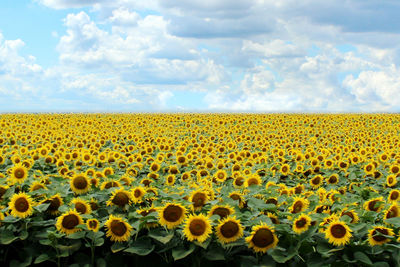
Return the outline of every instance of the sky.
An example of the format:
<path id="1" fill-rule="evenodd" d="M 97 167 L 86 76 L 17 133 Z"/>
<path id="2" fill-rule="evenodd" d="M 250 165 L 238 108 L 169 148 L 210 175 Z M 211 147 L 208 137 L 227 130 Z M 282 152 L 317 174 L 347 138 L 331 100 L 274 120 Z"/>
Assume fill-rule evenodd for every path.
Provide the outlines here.
<path id="1" fill-rule="evenodd" d="M 230 112 L 400 112 L 400 20 L 396 18 L 400 11 L 400 1 L 396 0 L 306 0 L 302 1 L 286 0 L 129 0 L 2 0 L 0 4 L 0 112 Z"/>

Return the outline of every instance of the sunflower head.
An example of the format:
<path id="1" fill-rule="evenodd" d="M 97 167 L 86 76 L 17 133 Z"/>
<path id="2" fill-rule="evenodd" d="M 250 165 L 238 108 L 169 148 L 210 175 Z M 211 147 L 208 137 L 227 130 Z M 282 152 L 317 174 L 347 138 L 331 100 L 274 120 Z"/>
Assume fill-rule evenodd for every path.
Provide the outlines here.
<path id="1" fill-rule="evenodd" d="M 100 224 L 98 220 L 93 218 L 94 219 L 89 219 L 86 221 L 86 225 L 88 229 L 94 232 L 97 232 L 99 230 Z"/>
<path id="2" fill-rule="evenodd" d="M 29 216 L 34 213 L 33 212 L 33 202 L 30 196 L 22 192 L 21 193 L 15 194 L 11 197 L 9 204 L 9 208 L 11 209 L 11 215 L 15 216 L 16 217 L 24 218 Z"/>
<path id="3" fill-rule="evenodd" d="M 223 219 L 231 215 L 233 215 L 234 211 L 235 210 L 231 207 L 227 205 L 217 205 L 212 207 L 209 213 L 209 216 L 216 215 L 217 215 L 221 218 L 219 219 Z"/>
<path id="4" fill-rule="evenodd" d="M 178 203 L 167 203 L 164 207 L 160 208 L 158 212 L 159 214 L 159 222 L 160 224 L 165 226 L 170 229 L 174 228 L 181 224 L 185 219 L 187 210 L 186 209 L 186 208 Z"/>
<path id="5" fill-rule="evenodd" d="M 48 212 L 53 215 L 57 215 L 60 213 L 58 209 L 59 209 L 60 206 L 64 204 L 62 197 L 58 193 L 55 195 L 42 201 L 42 203 L 48 203 L 50 204 L 47 209 L 46 212 Z"/>
<path id="6" fill-rule="evenodd" d="M 393 203 L 384 213 L 384 219 L 388 219 L 400 216 L 400 208 L 398 204 L 397 203 Z"/>
<path id="7" fill-rule="evenodd" d="M 195 211 L 197 211 L 201 210 L 208 200 L 208 197 L 207 192 L 206 192 L 202 190 L 195 190 L 197 191 L 193 191 L 190 196 L 189 201 L 192 202 L 192 206 Z"/>
<path id="8" fill-rule="evenodd" d="M 328 225 L 326 230 L 325 231 L 325 236 L 329 243 L 339 246 L 347 244 L 350 240 L 351 236 L 352 238 L 351 230 L 347 225 L 347 224 L 341 221 L 334 220 Z"/>
<path id="9" fill-rule="evenodd" d="M 195 240 L 201 243 L 205 241 L 210 235 L 212 233 L 211 224 L 209 218 L 202 214 L 198 214 L 200 215 L 190 215 L 187 219 L 184 227 L 183 232 L 185 236 L 189 241 L 193 241 Z"/>
<path id="10" fill-rule="evenodd" d="M 369 230 L 368 239 L 368 241 L 371 246 L 380 245 L 387 243 L 390 241 L 390 237 L 394 236 L 394 233 L 392 229 L 386 227 L 380 226 L 376 226 Z"/>
<path id="11" fill-rule="evenodd" d="M 82 224 L 83 224 L 83 220 L 77 211 L 73 210 L 69 210 L 58 217 L 56 224 L 56 228 L 59 229 L 57 230 L 66 234 L 71 234 L 79 231 L 82 229 L 75 227 Z"/>
<path id="12" fill-rule="evenodd" d="M 80 198 L 74 198 L 71 202 L 74 206 L 75 210 L 81 214 L 89 214 L 91 213 L 91 209 L 90 205 L 87 201 Z"/>
<path id="13" fill-rule="evenodd" d="M 293 213 L 298 213 L 302 212 L 307 209 L 309 205 L 309 201 L 306 199 L 298 197 L 295 197 L 292 206 L 290 208 L 290 212 Z"/>
<path id="14" fill-rule="evenodd" d="M 27 179 L 28 175 L 28 170 L 24 165 L 20 164 L 16 164 L 11 170 L 11 175 L 10 177 L 12 182 L 21 184 Z"/>
<path id="15" fill-rule="evenodd" d="M 294 220 L 292 228 L 295 233 L 300 234 L 308 230 L 311 224 L 311 219 L 308 215 L 304 214 L 302 214 Z"/>
<path id="16" fill-rule="evenodd" d="M 114 205 L 123 208 L 126 206 L 124 205 L 130 205 L 132 201 L 131 199 L 132 199 L 131 193 L 122 188 L 116 190 L 114 190 L 110 198 L 107 202 L 107 206 L 109 206 Z"/>
<path id="17" fill-rule="evenodd" d="M 261 224 L 252 227 L 252 231 L 250 236 L 249 236 L 245 239 L 248 244 L 249 248 L 251 248 L 256 252 L 264 253 L 269 249 L 273 248 L 277 245 L 279 240 L 275 233 L 274 228 L 265 224 Z"/>
<path id="18" fill-rule="evenodd" d="M 400 190 L 394 189 L 390 191 L 388 198 L 388 202 L 391 203 L 395 203 L 400 200 Z"/>
<path id="19" fill-rule="evenodd" d="M 383 204 L 383 197 L 377 197 L 379 198 L 375 198 L 371 199 L 364 203 L 364 208 L 369 211 L 379 212 L 382 208 Z"/>
<path id="20" fill-rule="evenodd" d="M 70 180 L 70 186 L 72 190 L 73 191 L 77 194 L 83 194 L 89 191 L 90 187 L 90 183 L 88 179 L 85 174 L 76 174 L 78 175 L 74 175 Z"/>
<path id="21" fill-rule="evenodd" d="M 145 194 L 146 194 L 146 190 L 143 187 L 139 186 L 131 189 L 131 195 L 134 203 L 138 203 L 142 202 L 142 200 Z"/>
<path id="22" fill-rule="evenodd" d="M 111 241 L 120 242 L 128 241 L 130 237 L 131 232 L 133 228 L 132 227 L 126 220 L 120 217 L 112 215 L 110 215 L 108 220 L 106 221 L 105 225 L 107 229 L 106 236 L 110 237 Z"/>
<path id="23" fill-rule="evenodd" d="M 240 220 L 239 220 L 234 217 L 226 217 L 220 221 L 216 228 L 216 234 L 219 242 L 223 244 L 234 242 L 243 236 L 243 231 L 244 227 L 241 225 Z"/>

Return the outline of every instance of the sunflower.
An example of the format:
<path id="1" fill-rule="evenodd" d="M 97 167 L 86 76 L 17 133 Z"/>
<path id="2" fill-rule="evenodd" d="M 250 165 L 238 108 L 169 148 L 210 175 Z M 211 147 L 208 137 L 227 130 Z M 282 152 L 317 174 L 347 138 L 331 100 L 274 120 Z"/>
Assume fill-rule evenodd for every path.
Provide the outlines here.
<path id="1" fill-rule="evenodd" d="M 85 174 L 77 174 L 70 179 L 70 186 L 72 190 L 73 191 L 77 194 L 83 194 L 89 191 L 90 185 L 89 181 Z"/>
<path id="2" fill-rule="evenodd" d="M 89 219 L 86 221 L 86 225 L 88 229 L 94 232 L 98 232 L 100 225 L 99 221 L 98 220 L 93 218 L 94 219 Z"/>
<path id="3" fill-rule="evenodd" d="M 215 215 L 217 215 L 221 218 L 219 219 L 223 219 L 229 216 L 234 214 L 234 209 L 231 207 L 227 205 L 217 205 L 212 207 L 208 214 L 210 216 Z"/>
<path id="4" fill-rule="evenodd" d="M 323 177 L 321 175 L 317 175 L 311 179 L 310 182 L 309 182 L 312 188 L 315 189 L 319 187 L 320 187 L 323 182 Z"/>
<path id="5" fill-rule="evenodd" d="M 205 241 L 210 235 L 212 232 L 211 224 L 209 218 L 202 214 L 198 214 L 200 215 L 190 215 L 186 220 L 183 230 L 183 232 L 188 241 L 193 241 L 195 240 L 201 243 Z"/>
<path id="6" fill-rule="evenodd" d="M 276 214 L 269 212 L 264 212 L 265 216 L 266 214 L 267 216 L 271 221 L 274 224 L 280 224 L 280 222 L 278 216 Z"/>
<path id="7" fill-rule="evenodd" d="M 276 247 L 277 244 L 279 240 L 278 239 L 275 233 L 274 228 L 265 224 L 261 223 L 260 225 L 253 226 L 252 229 L 251 235 L 247 237 L 245 239 L 248 244 L 249 248 L 251 248 L 256 252 L 264 253 L 269 249 Z"/>
<path id="8" fill-rule="evenodd" d="M 28 170 L 26 167 L 21 164 L 16 164 L 11 170 L 11 175 L 10 177 L 12 182 L 18 183 L 21 184 L 27 179 L 28 175 Z"/>
<path id="9" fill-rule="evenodd" d="M 1 200 L 3 196 L 4 196 L 7 191 L 9 187 L 9 186 L 4 185 L 0 185 L 0 200 Z"/>
<path id="10" fill-rule="evenodd" d="M 309 205 L 309 201 L 306 199 L 298 197 L 295 197 L 292 206 L 290 208 L 290 212 L 293 213 L 298 213 L 302 212 L 307 209 Z"/>
<path id="11" fill-rule="evenodd" d="M 246 187 L 253 185 L 261 185 L 262 181 L 259 175 L 255 174 L 251 176 L 246 179 L 245 184 Z"/>
<path id="12" fill-rule="evenodd" d="M 395 217 L 399 217 L 400 215 L 400 208 L 398 204 L 396 203 L 394 204 L 392 204 L 384 213 L 384 219 L 394 218 Z"/>
<path id="13" fill-rule="evenodd" d="M 174 174 L 169 174 L 166 178 L 165 184 L 169 186 L 170 186 L 174 185 L 176 178 Z"/>
<path id="14" fill-rule="evenodd" d="M 111 241 L 121 242 L 129 240 L 132 229 L 133 229 L 131 225 L 124 219 L 120 217 L 112 215 L 110 215 L 108 220 L 104 223 L 107 229 L 106 236 L 110 237 Z"/>
<path id="15" fill-rule="evenodd" d="M 390 191 L 388 198 L 388 202 L 391 203 L 395 203 L 400 200 L 400 190 L 394 189 Z"/>
<path id="16" fill-rule="evenodd" d="M 47 209 L 46 212 L 48 212 L 53 215 L 57 215 L 60 213 L 58 209 L 59 209 L 60 206 L 64 204 L 63 200 L 59 193 L 56 194 L 42 201 L 42 203 L 48 203 L 50 204 Z"/>
<path id="17" fill-rule="evenodd" d="M 390 166 L 389 169 L 392 174 L 398 174 L 400 171 L 400 166 L 396 164 L 394 164 Z"/>
<path id="18" fill-rule="evenodd" d="M 238 188 L 242 187 L 245 183 L 246 179 L 242 176 L 240 175 L 238 176 L 233 179 L 233 183 L 234 187 Z"/>
<path id="19" fill-rule="evenodd" d="M 57 230 L 66 234 L 71 234 L 81 230 L 80 228 L 76 228 L 76 226 L 83 224 L 83 221 L 81 217 L 77 211 L 73 210 L 69 210 L 57 218 L 56 226 Z"/>
<path id="20" fill-rule="evenodd" d="M 121 183 L 118 181 L 112 180 L 108 180 L 110 181 L 106 181 L 102 182 L 101 186 L 100 187 L 101 190 L 109 189 L 115 187 L 121 187 Z"/>
<path id="21" fill-rule="evenodd" d="M 31 192 L 41 189 L 47 189 L 47 188 L 43 183 L 36 181 L 34 181 L 30 186 L 29 191 Z"/>
<path id="22" fill-rule="evenodd" d="M 143 187 L 139 186 L 138 186 L 131 189 L 131 193 L 132 199 L 134 203 L 138 203 L 142 202 L 143 197 L 146 193 L 146 191 Z"/>
<path id="23" fill-rule="evenodd" d="M 383 202 L 383 197 L 377 197 L 379 198 L 375 198 L 371 199 L 364 203 L 364 209 L 368 210 L 369 211 L 379 212 L 381 210 Z"/>
<path id="24" fill-rule="evenodd" d="M 228 176 L 226 171 L 224 170 L 218 170 L 214 175 L 215 180 L 218 182 L 223 182 L 227 179 L 227 175 Z"/>
<path id="25" fill-rule="evenodd" d="M 386 179 L 386 183 L 387 187 L 394 187 L 397 183 L 397 179 L 395 174 L 390 174 L 392 175 L 388 175 Z"/>
<path id="26" fill-rule="evenodd" d="M 9 208 L 11 209 L 11 215 L 15 216 L 16 217 L 24 218 L 30 216 L 33 212 L 33 202 L 30 196 L 22 192 L 21 193 L 15 194 L 11 197 L 9 204 Z"/>
<path id="27" fill-rule="evenodd" d="M 380 245 L 381 245 L 390 241 L 391 240 L 387 237 L 390 237 L 394 236 L 394 233 L 392 229 L 386 227 L 380 226 L 376 226 L 369 230 L 368 237 L 368 241 L 371 246 Z"/>
<path id="28" fill-rule="evenodd" d="M 185 220 L 186 214 L 187 211 L 185 207 L 177 203 L 167 203 L 164 207 L 160 208 L 158 212 L 159 214 L 159 223 L 164 226 L 165 226 L 170 229 L 174 228 L 180 224 Z"/>
<path id="29" fill-rule="evenodd" d="M 359 217 L 357 213 L 353 210 L 345 210 L 341 212 L 341 217 L 346 216 L 350 217 L 351 219 L 350 223 L 357 223 L 359 221 Z"/>
<path id="30" fill-rule="evenodd" d="M 102 172 L 105 177 L 109 176 L 114 174 L 114 169 L 111 167 L 108 167 L 104 168 Z"/>
<path id="31" fill-rule="evenodd" d="M 89 214 L 91 213 L 91 209 L 90 205 L 87 201 L 80 198 L 75 198 L 69 203 L 74 204 L 74 206 L 75 210 L 81 214 Z"/>
<path id="32" fill-rule="evenodd" d="M 244 227 L 241 225 L 240 220 L 239 220 L 234 217 L 227 217 L 219 221 L 219 223 L 216 228 L 216 235 L 218 239 L 219 242 L 223 244 L 234 242 L 243 236 L 243 231 Z"/>
<path id="33" fill-rule="evenodd" d="M 130 205 L 132 201 L 131 199 L 132 199 L 131 193 L 122 188 L 118 189 L 113 191 L 111 196 L 107 202 L 106 201 L 107 206 L 110 206 L 115 205 L 124 209 L 125 205 Z"/>
<path id="34" fill-rule="evenodd" d="M 208 197 L 207 193 L 202 190 L 195 190 L 197 191 L 193 191 L 190 196 L 189 201 L 192 202 L 192 206 L 194 210 L 194 211 L 198 211 L 202 209 L 202 208 L 206 203 L 208 201 Z"/>
<path id="35" fill-rule="evenodd" d="M 280 171 L 282 175 L 287 176 L 290 172 L 290 166 L 288 164 L 284 164 L 280 167 Z"/>
<path id="36" fill-rule="evenodd" d="M 335 173 L 335 174 L 330 175 L 326 180 L 328 184 L 333 185 L 338 183 L 339 181 L 339 175 Z"/>
<path id="37" fill-rule="evenodd" d="M 295 233 L 300 234 L 308 230 L 308 229 L 311 224 L 311 219 L 308 215 L 304 214 L 302 214 L 294 221 L 293 226 L 292 228 Z"/>
<path id="38" fill-rule="evenodd" d="M 333 220 L 333 221 L 329 223 L 326 230 L 324 231 L 326 239 L 328 239 L 328 242 L 334 245 L 339 246 L 347 244 L 352 236 L 351 232 L 353 231 L 347 226 L 347 224 L 341 221 Z"/>
<path id="39" fill-rule="evenodd" d="M 239 202 L 238 205 L 239 203 L 239 208 L 243 208 L 244 207 L 244 203 L 245 201 L 242 193 L 241 193 L 237 191 L 234 191 L 230 193 L 228 197 L 234 200 Z"/>

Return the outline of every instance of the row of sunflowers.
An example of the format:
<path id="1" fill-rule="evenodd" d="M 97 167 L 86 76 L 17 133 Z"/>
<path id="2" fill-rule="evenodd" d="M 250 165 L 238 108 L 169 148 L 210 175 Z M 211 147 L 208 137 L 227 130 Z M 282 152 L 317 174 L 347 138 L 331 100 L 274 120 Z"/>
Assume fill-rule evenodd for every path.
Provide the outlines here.
<path id="1" fill-rule="evenodd" d="M 395 114 L 2 114 L 0 119 L 0 262 L 5 265 L 24 266 L 35 264 L 62 266 L 155 264 L 162 265 L 191 265 L 278 266 L 282 265 L 305 266 L 400 266 L 400 193 L 398 180 L 400 175 L 399 130 L 400 116 Z"/>

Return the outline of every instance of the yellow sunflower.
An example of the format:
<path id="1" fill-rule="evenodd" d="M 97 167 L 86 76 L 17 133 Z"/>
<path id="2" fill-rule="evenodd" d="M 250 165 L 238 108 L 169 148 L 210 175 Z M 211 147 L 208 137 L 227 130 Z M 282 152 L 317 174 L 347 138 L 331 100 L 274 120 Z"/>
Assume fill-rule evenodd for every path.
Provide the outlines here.
<path id="1" fill-rule="evenodd" d="M 195 211 L 197 211 L 201 210 L 208 200 L 208 197 L 207 192 L 206 192 L 202 190 L 197 190 L 192 192 L 189 198 L 189 201 L 192 202 L 192 206 Z"/>
<path id="2" fill-rule="evenodd" d="M 184 226 L 183 231 L 183 232 L 185 236 L 189 241 L 193 241 L 195 240 L 201 243 L 205 241 L 210 235 L 212 232 L 211 224 L 209 218 L 202 214 L 198 214 L 200 215 L 190 215 L 187 219 Z"/>
<path id="3" fill-rule="evenodd" d="M 120 207 L 124 209 L 125 205 L 130 205 L 132 201 L 132 197 L 130 192 L 122 188 L 118 189 L 113 191 L 111 196 L 107 202 L 106 201 L 107 206 L 110 206 L 115 205 Z"/>
<path id="4" fill-rule="evenodd" d="M 178 203 L 166 203 L 164 207 L 160 208 L 158 212 L 159 216 L 159 223 L 164 226 L 165 226 L 170 229 L 177 227 L 180 224 L 185 220 L 187 210 L 186 209 L 186 208 Z"/>
<path id="5" fill-rule="evenodd" d="M 351 232 L 352 232 L 350 228 L 347 225 L 347 224 L 341 221 L 333 220 L 335 221 L 330 222 L 325 231 L 324 231 L 326 239 L 328 239 L 328 242 L 334 245 L 339 246 L 347 244 L 352 236 Z"/>
<path id="6" fill-rule="evenodd" d="M 11 211 L 11 215 L 17 217 L 24 218 L 29 216 L 34 213 L 33 212 L 33 202 L 30 196 L 22 192 L 21 193 L 15 194 L 11 197 L 9 204 L 9 207 Z"/>
<path id="7" fill-rule="evenodd" d="M 226 171 L 224 170 L 218 170 L 214 175 L 215 180 L 218 182 L 223 182 L 227 179 L 227 175 L 228 176 Z"/>
<path id="8" fill-rule="evenodd" d="M 31 192 L 41 189 L 45 189 L 47 188 L 43 183 L 36 181 L 34 181 L 30 186 L 29 191 Z"/>
<path id="9" fill-rule="evenodd" d="M 93 218 L 94 219 L 89 219 L 86 221 L 86 225 L 88 229 L 94 232 L 97 232 L 99 230 L 100 224 L 98 220 Z"/>
<path id="10" fill-rule="evenodd" d="M 234 242 L 243 236 L 243 231 L 244 227 L 241 225 L 240 220 L 239 220 L 234 217 L 226 217 L 220 221 L 215 230 L 216 230 L 216 234 L 219 242 L 223 244 Z"/>
<path id="11" fill-rule="evenodd" d="M 90 214 L 91 212 L 91 208 L 89 202 L 80 198 L 74 198 L 70 203 L 74 205 L 75 210 L 81 214 Z"/>
<path id="12" fill-rule="evenodd" d="M 28 170 L 26 167 L 21 164 L 16 164 L 11 170 L 11 175 L 10 177 L 12 182 L 18 183 L 21 184 L 27 179 L 28 175 Z"/>
<path id="13" fill-rule="evenodd" d="M 260 225 L 253 226 L 252 229 L 251 235 L 247 237 L 245 239 L 248 244 L 249 248 L 251 248 L 256 252 L 264 253 L 269 249 L 273 248 L 277 245 L 279 240 L 275 233 L 274 228 L 265 224 L 261 223 Z"/>
<path id="14" fill-rule="evenodd" d="M 386 179 L 386 186 L 389 187 L 394 187 L 397 183 L 397 179 L 395 174 L 390 174 L 392 175 L 388 175 Z"/>
<path id="15" fill-rule="evenodd" d="M 63 200 L 60 194 L 58 192 L 57 194 L 50 197 L 42 201 L 42 203 L 48 203 L 50 204 L 47 209 L 46 212 L 48 212 L 53 215 L 57 215 L 60 213 L 58 209 L 59 209 L 60 206 L 64 204 Z"/>
<path id="16" fill-rule="evenodd" d="M 371 199 L 364 203 L 364 209 L 365 209 L 369 211 L 379 212 L 382 208 L 384 201 L 383 202 L 383 197 L 377 197 L 379 198 L 375 198 Z"/>
<path id="17" fill-rule="evenodd" d="M 120 217 L 112 215 L 110 215 L 108 220 L 106 221 L 105 225 L 107 229 L 106 236 L 110 237 L 111 241 L 119 242 L 128 241 L 130 237 L 131 232 L 133 228 L 126 220 Z"/>
<path id="18" fill-rule="evenodd" d="M 131 189 L 131 193 L 132 199 L 134 203 L 138 203 L 142 202 L 143 197 L 146 193 L 146 191 L 143 187 L 139 186 Z"/>
<path id="19" fill-rule="evenodd" d="M 299 197 L 295 197 L 292 206 L 290 208 L 290 212 L 293 213 L 299 213 L 304 211 L 308 208 L 309 204 L 309 201 L 306 199 Z"/>
<path id="20" fill-rule="evenodd" d="M 215 215 L 217 215 L 221 218 L 219 219 L 223 219 L 229 216 L 234 214 L 234 209 L 231 207 L 227 205 L 216 205 L 212 207 L 208 214 L 210 216 Z"/>
<path id="21" fill-rule="evenodd" d="M 399 217 L 400 215 L 400 208 L 398 204 L 396 203 L 394 204 L 392 204 L 384 213 L 384 219 L 394 218 L 395 217 Z"/>
<path id="22" fill-rule="evenodd" d="M 76 174 L 78 175 L 74 175 L 70 180 L 70 186 L 73 192 L 74 192 L 77 194 L 83 194 L 89 191 L 90 187 L 90 184 L 88 179 L 85 174 Z"/>
<path id="23" fill-rule="evenodd" d="M 295 233 L 300 234 L 308 230 L 311 224 L 311 219 L 308 215 L 304 214 L 303 214 L 294 220 L 292 228 Z"/>
<path id="24" fill-rule="evenodd" d="M 395 203 L 400 200 L 400 190 L 394 189 L 390 191 L 388 198 L 388 202 L 391 203 Z"/>
<path id="25" fill-rule="evenodd" d="M 69 210 L 61 215 L 57 218 L 56 226 L 57 230 L 66 234 L 71 234 L 77 232 L 81 230 L 80 228 L 76 228 L 76 226 L 83 224 L 83 220 L 77 211 L 73 210 Z"/>
<path id="26" fill-rule="evenodd" d="M 380 226 L 376 226 L 369 230 L 368 237 L 368 241 L 371 246 L 380 245 L 387 243 L 390 241 L 390 238 L 388 238 L 388 236 L 391 237 L 394 236 L 394 233 L 392 229 L 386 227 Z"/>

